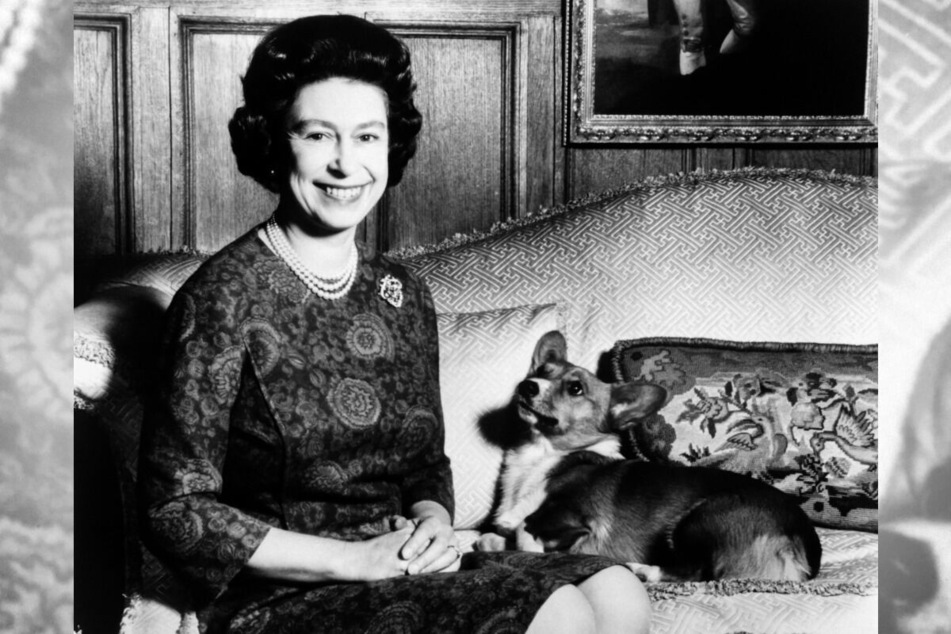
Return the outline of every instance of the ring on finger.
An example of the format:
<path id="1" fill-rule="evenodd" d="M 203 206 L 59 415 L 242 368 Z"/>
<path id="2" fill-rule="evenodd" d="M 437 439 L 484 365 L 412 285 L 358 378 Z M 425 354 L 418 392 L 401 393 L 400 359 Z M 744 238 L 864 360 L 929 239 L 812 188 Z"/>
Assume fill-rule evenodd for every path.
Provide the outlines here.
<path id="1" fill-rule="evenodd" d="M 454 550 L 455 554 L 455 559 L 457 559 L 461 558 L 462 554 L 462 552 L 458 546 L 454 544 L 448 544 L 448 549 Z"/>

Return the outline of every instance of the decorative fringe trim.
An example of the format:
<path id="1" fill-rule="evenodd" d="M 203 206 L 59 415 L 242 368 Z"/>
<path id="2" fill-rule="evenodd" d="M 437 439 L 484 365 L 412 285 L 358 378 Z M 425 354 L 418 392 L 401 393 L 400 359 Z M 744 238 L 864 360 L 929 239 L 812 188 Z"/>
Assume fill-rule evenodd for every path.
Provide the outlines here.
<path id="1" fill-rule="evenodd" d="M 181 627 L 177 633 L 178 634 L 199 634 L 199 625 L 196 613 L 190 611 L 185 613 L 183 617 Z"/>
<path id="2" fill-rule="evenodd" d="M 77 391 L 73 391 L 73 409 L 82 411 L 91 412 L 95 411 L 96 407 L 96 403 L 92 400 L 83 395 Z"/>
<path id="3" fill-rule="evenodd" d="M 192 256 L 206 259 L 216 253 L 210 252 L 200 250 L 185 246 L 178 249 L 154 249 L 124 256 L 119 256 L 124 260 L 138 258 L 149 258 L 163 256 Z"/>
<path id="4" fill-rule="evenodd" d="M 650 176 L 617 188 L 589 194 L 560 205 L 541 209 L 524 217 L 493 224 L 488 231 L 476 231 L 466 234 L 460 233 L 431 245 L 405 247 L 387 252 L 385 256 L 398 260 L 405 260 L 442 252 L 488 239 L 516 229 L 532 226 L 550 218 L 561 216 L 583 207 L 613 199 L 622 195 L 648 192 L 655 189 L 675 185 L 694 185 L 706 182 L 721 181 L 731 181 L 754 178 L 782 178 L 854 185 L 858 184 L 873 189 L 877 189 L 877 179 L 873 177 L 842 174 L 831 171 L 789 168 L 744 167 L 732 170 L 721 170 L 683 172 L 660 176 Z"/>
<path id="5" fill-rule="evenodd" d="M 627 349 L 642 346 L 674 346 L 719 348 L 732 351 L 751 352 L 763 351 L 772 352 L 811 352 L 825 354 L 845 353 L 864 354 L 878 354 L 878 344 L 850 344 L 799 342 L 770 342 L 766 341 L 744 342 L 705 338 L 675 337 L 647 337 L 633 339 L 616 341 L 610 351 L 611 365 L 616 377 L 623 376 L 623 364 L 622 353 Z"/>
<path id="6" fill-rule="evenodd" d="M 189 611 L 184 613 L 158 600 L 145 598 L 139 592 L 134 592 L 127 597 L 126 605 L 123 612 L 119 630 L 120 634 L 149 634 L 153 632 L 175 632 L 175 634 L 199 634 L 199 628 L 197 618 L 194 612 Z"/>
<path id="7" fill-rule="evenodd" d="M 619 341 L 615 344 L 615 348 L 624 348 L 642 345 L 674 345 L 722 348 L 727 350 L 784 352 L 805 350 L 811 352 L 834 353 L 840 352 L 869 353 L 877 352 L 878 344 L 849 344 L 827 343 L 793 342 L 773 342 L 765 341 L 745 342 L 707 338 L 675 337 L 647 337 Z"/>
<path id="8" fill-rule="evenodd" d="M 877 592 L 877 585 L 873 582 L 848 582 L 828 583 L 784 581 L 774 581 L 751 579 L 732 579 L 726 580 L 703 582 L 665 582 L 646 585 L 650 599 L 654 601 L 696 595 L 729 596 L 752 593 L 779 594 L 800 594 L 814 596 L 829 597 L 846 595 L 863 596 L 871 596 Z"/>
<path id="9" fill-rule="evenodd" d="M 104 342 L 88 338 L 78 334 L 74 334 L 73 357 L 94 363 L 110 369 L 114 369 L 116 362 L 115 352 L 110 345 Z"/>

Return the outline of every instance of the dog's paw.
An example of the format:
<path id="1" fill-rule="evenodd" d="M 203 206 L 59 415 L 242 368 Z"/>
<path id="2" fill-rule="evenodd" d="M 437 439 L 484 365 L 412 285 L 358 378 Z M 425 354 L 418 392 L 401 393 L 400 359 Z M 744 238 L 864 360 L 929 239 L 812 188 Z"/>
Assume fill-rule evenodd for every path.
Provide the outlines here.
<path id="1" fill-rule="evenodd" d="M 543 542 L 521 528 L 520 530 L 516 531 L 515 537 L 516 549 L 525 552 L 534 552 L 541 553 L 545 552 L 545 548 Z"/>
<path id="2" fill-rule="evenodd" d="M 637 563 L 635 562 L 629 562 L 625 564 L 641 581 L 648 583 L 652 583 L 661 581 L 663 576 L 660 567 Z"/>
<path id="3" fill-rule="evenodd" d="M 474 544 L 474 548 L 479 551 L 488 552 L 496 552 L 506 550 L 507 542 L 505 538 L 495 533 L 485 533 L 479 537 L 477 541 Z"/>
<path id="4" fill-rule="evenodd" d="M 521 523 L 521 519 L 517 517 L 515 513 L 503 513 L 496 518 L 495 523 L 495 528 L 503 533 L 508 534 L 514 533 Z"/>

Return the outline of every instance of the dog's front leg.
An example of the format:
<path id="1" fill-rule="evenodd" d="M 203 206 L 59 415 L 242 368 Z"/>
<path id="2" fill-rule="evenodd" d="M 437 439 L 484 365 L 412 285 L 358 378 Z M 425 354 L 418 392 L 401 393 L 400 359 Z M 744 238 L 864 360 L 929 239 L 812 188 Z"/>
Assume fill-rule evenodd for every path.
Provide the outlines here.
<path id="1" fill-rule="evenodd" d="M 541 541 L 536 538 L 525 530 L 525 523 L 523 522 L 516 528 L 515 535 L 516 549 L 520 551 L 529 552 L 544 552 L 544 547 Z"/>
<path id="2" fill-rule="evenodd" d="M 635 562 L 627 562 L 625 565 L 640 579 L 644 582 L 650 583 L 661 582 L 664 578 L 664 574 L 660 567 L 651 565 L 643 564 Z"/>
<path id="3" fill-rule="evenodd" d="M 486 552 L 496 552 L 506 550 L 508 545 L 508 540 L 504 537 L 496 533 L 483 533 L 477 540 L 474 545 L 475 550 Z"/>
<path id="4" fill-rule="evenodd" d="M 524 528 L 524 520 L 539 508 L 544 500 L 545 492 L 544 485 L 540 484 L 534 487 L 519 498 L 512 507 L 503 511 L 496 517 L 495 525 L 502 534 L 510 534 Z"/>

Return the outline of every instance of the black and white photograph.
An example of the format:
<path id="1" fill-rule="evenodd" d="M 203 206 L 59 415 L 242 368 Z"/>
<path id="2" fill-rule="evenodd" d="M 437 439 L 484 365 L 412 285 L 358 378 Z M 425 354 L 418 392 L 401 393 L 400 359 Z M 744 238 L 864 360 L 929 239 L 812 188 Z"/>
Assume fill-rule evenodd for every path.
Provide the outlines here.
<path id="1" fill-rule="evenodd" d="M 0 634 L 228 634 L 297 632 L 763 634 L 943 634 L 951 630 L 951 399 L 951 5 L 937 0 L 306 0 L 0 0 Z"/>

